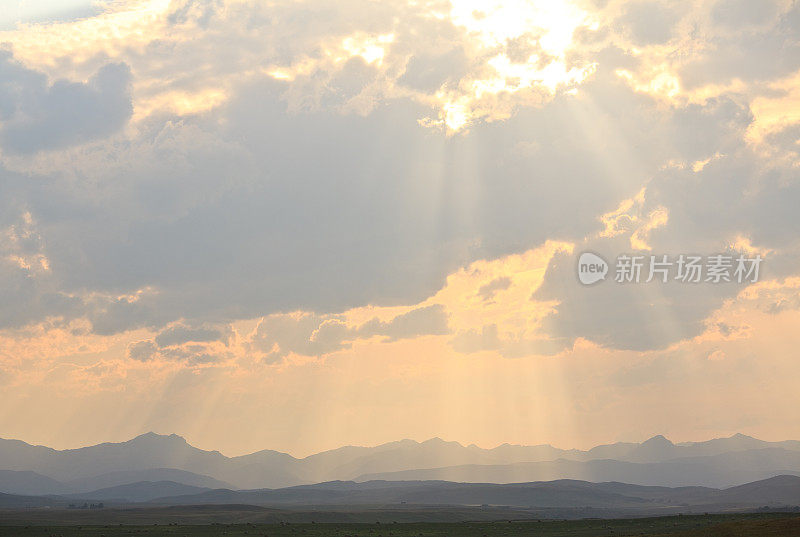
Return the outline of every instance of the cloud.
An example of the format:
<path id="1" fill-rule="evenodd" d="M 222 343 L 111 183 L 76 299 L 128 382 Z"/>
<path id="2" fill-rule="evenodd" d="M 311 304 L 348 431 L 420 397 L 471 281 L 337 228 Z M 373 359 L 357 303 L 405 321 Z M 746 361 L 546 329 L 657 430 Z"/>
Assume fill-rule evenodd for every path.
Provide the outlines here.
<path id="1" fill-rule="evenodd" d="M 219 330 L 214 328 L 200 327 L 190 327 L 180 324 L 169 327 L 163 330 L 156 336 L 155 341 L 156 345 L 161 348 L 185 344 L 191 342 L 208 342 L 219 341 L 224 338 L 223 333 Z"/>
<path id="2" fill-rule="evenodd" d="M 457 48 L 452 50 L 432 55 L 417 55 L 411 57 L 402 76 L 398 80 L 399 84 L 428 93 L 433 93 L 447 83 L 453 84 L 465 76 L 468 68 L 468 60 L 462 48 Z"/>
<path id="3" fill-rule="evenodd" d="M 143 362 L 148 362 L 156 360 L 181 364 L 191 367 L 210 365 L 220 365 L 230 360 L 241 357 L 237 339 L 230 326 L 213 327 L 209 326 L 189 326 L 183 323 L 175 323 L 162 330 L 152 339 L 136 341 L 129 344 L 127 348 L 127 359 Z"/>
<path id="4" fill-rule="evenodd" d="M 574 275 L 576 257 L 583 251 L 601 252 L 612 264 L 619 254 L 659 255 L 743 253 L 740 237 L 746 237 L 766 258 L 762 266 L 761 279 L 784 278 L 795 273 L 790 265 L 800 259 L 797 222 L 788 209 L 789 200 L 800 200 L 796 170 L 755 151 L 746 141 L 746 132 L 753 119 L 748 109 L 730 99 L 713 98 L 700 105 L 689 105 L 675 110 L 666 129 L 682 161 L 674 162 L 653 173 L 640 193 L 622 203 L 621 208 L 598 217 L 607 228 L 598 235 L 590 235 L 570 253 L 562 252 L 552 259 L 542 286 L 534 295 L 534 300 L 556 300 L 558 304 L 542 325 L 544 333 L 569 345 L 581 337 L 608 347 L 641 351 L 665 348 L 682 340 L 696 337 L 706 329 L 705 319 L 744 288 L 740 285 L 700 285 L 666 284 L 617 285 L 609 282 L 591 287 L 581 287 Z M 703 160 L 704 166 L 693 166 L 691 162 Z"/>
<path id="5" fill-rule="evenodd" d="M 643 350 L 658 349 L 701 334 L 706 328 L 705 319 L 725 302 L 737 296 L 746 286 L 738 284 L 690 285 L 672 282 L 665 284 L 655 281 L 648 284 L 620 285 L 610 282 L 591 287 L 581 287 L 574 275 L 576 256 L 584 250 L 601 252 L 613 264 L 617 255 L 631 252 L 644 256 L 670 254 L 673 258 L 681 253 L 707 255 L 725 251 L 730 255 L 755 255 L 734 244 L 737 236 L 750 237 L 765 258 L 761 266 L 760 280 L 781 279 L 792 275 L 800 252 L 795 221 L 785 206 L 786 200 L 798 200 L 797 182 L 784 175 L 789 170 L 770 169 L 768 162 L 754 163 L 758 159 L 746 149 L 741 148 L 733 154 L 715 161 L 698 172 L 686 168 L 664 171 L 653 178 L 644 192 L 642 212 L 646 213 L 658 206 L 671 206 L 668 222 L 650 233 L 649 250 L 636 252 L 633 247 L 634 228 L 616 236 L 594 238 L 577 247 L 574 254 L 563 253 L 552 258 L 543 286 L 533 295 L 536 300 L 556 300 L 560 303 L 542 326 L 546 333 L 572 341 L 581 336 L 602 345 L 622 349 Z"/>
<path id="6" fill-rule="evenodd" d="M 800 26 L 800 6 L 796 2 L 788 3 L 769 2 L 757 3 L 732 0 L 717 3 L 712 10 L 712 18 L 720 28 L 708 30 L 716 35 L 714 41 L 705 50 L 689 56 L 679 70 L 683 84 L 690 88 L 710 84 L 725 84 L 734 79 L 746 81 L 762 81 L 792 73 L 800 67 L 800 41 L 797 37 Z M 758 5 L 758 14 L 749 13 Z"/>
<path id="7" fill-rule="evenodd" d="M 669 5 L 638 1 L 616 14 L 614 4 L 595 12 L 555 13 L 590 39 L 567 43 L 562 55 L 547 35 L 512 28 L 511 35 L 496 35 L 490 23 L 500 12 L 481 17 L 457 10 L 442 19 L 407 6 L 362 2 L 229 10 L 226 3 L 180 2 L 155 18 L 173 30 L 139 56 L 101 39 L 94 53 L 74 67 L 89 82 L 66 82 L 4 57 L 3 70 L 19 84 L 4 86 L 3 130 L 49 131 L 36 145 L 15 136 L 16 154 L 5 158 L 2 186 L 5 229 L 27 211 L 36 225 L 37 245 L 5 249 L 3 290 L 15 305 L 0 315 L 0 327 L 57 317 L 90 319 L 95 333 L 108 335 L 144 327 L 157 332 L 179 321 L 193 328 L 264 316 L 258 349 L 319 355 L 347 348 L 353 336 L 340 313 L 368 304 L 417 308 L 446 285 L 447 277 L 471 263 L 524 252 L 553 239 L 601 248 L 631 248 L 632 232 L 640 247 L 668 253 L 692 248 L 705 252 L 721 251 L 738 234 L 774 251 L 769 264 L 774 275 L 791 274 L 797 226 L 791 210 L 798 195 L 792 167 L 765 159 L 745 141 L 754 119 L 745 93 L 663 103 L 664 93 L 638 81 L 656 68 L 692 87 L 692 62 L 725 62 L 705 48 L 687 53 L 685 62 L 665 57 L 658 44 L 669 38 L 682 47 L 686 31 Z M 565 254 L 559 254 L 537 299 L 561 303 L 540 334 L 534 324 L 516 332 L 498 322 L 498 338 L 518 350 L 569 346 L 578 337 L 631 349 L 664 346 L 702 330 L 702 319 L 730 294 L 721 291 L 689 297 L 671 289 L 654 300 L 680 319 L 662 330 L 646 296 L 596 297 L 611 311 L 606 322 L 591 323 L 594 313 L 555 272 Z M 792 9 L 782 8 L 747 33 L 734 23 L 704 22 L 722 50 L 733 45 L 743 32 L 765 47 L 752 54 L 763 59 L 776 44 L 791 48 Z M 138 104 L 157 97 L 155 87 L 175 95 L 197 95 L 216 87 L 221 96 L 214 106 L 180 116 L 176 108 L 139 110 Z M 390 326 L 377 320 L 373 333 L 390 339 L 416 333 L 443 333 L 448 321 L 433 308 Z M 593 70 L 572 84 L 521 88 L 506 84 L 563 61 Z M 462 104 L 471 121 L 456 135 L 424 127 L 448 105 Z M 615 222 L 624 233 L 617 239 L 597 240 L 605 216 L 644 189 L 645 201 Z M 499 273 L 469 292 L 490 301 L 507 283 Z M 764 139 L 788 152 L 793 148 L 793 125 Z M 792 57 L 781 52 L 771 75 L 785 77 L 793 71 Z M 136 126 L 115 137 L 130 115 L 131 84 L 138 100 Z M 454 329 L 482 337 L 496 319 Z M 627 308 L 638 313 L 628 332 L 617 325 Z M 27 41 L 18 54 L 33 62 L 35 45 Z M 50 269 L 32 275 L 30 268 L 45 259 Z M 84 121 L 65 122 L 66 109 Z M 641 54 L 633 51 L 628 38 L 640 41 Z M 437 88 L 453 89 L 441 101 Z M 362 20 L 348 15 L 363 8 Z M 50 147 L 45 159 L 34 151 Z"/>
<path id="8" fill-rule="evenodd" d="M 622 16 L 617 19 L 617 24 L 621 27 L 621 31 L 629 36 L 635 45 L 649 45 L 666 43 L 672 37 L 673 27 L 679 18 L 675 10 L 668 7 L 664 2 L 649 0 L 637 0 L 625 4 Z"/>
<path id="9" fill-rule="evenodd" d="M 321 316 L 309 313 L 299 313 L 269 316 L 261 321 L 252 342 L 255 348 L 266 353 L 266 362 L 272 362 L 281 359 L 291 353 L 309 356 L 319 356 L 350 348 L 354 341 L 381 336 L 386 343 L 428 335 L 441 335 L 449 333 L 446 314 L 444 308 L 438 304 L 416 308 L 385 321 L 375 318 L 356 326 L 352 326 L 339 317 Z"/>
<path id="10" fill-rule="evenodd" d="M 27 60 L 57 70 L 80 59 L 82 69 L 102 58 L 123 56 L 137 74 L 135 93 L 137 116 L 180 111 L 184 116 L 214 108 L 203 96 L 210 91 L 227 96 L 228 90 L 257 72 L 293 82 L 286 96 L 293 110 L 315 110 L 332 106 L 362 114 L 384 100 L 403 95 L 428 108 L 419 118 L 444 129 L 459 130 L 479 121 L 509 117 L 517 107 L 540 103 L 574 87 L 591 73 L 591 65 L 573 58 L 567 66 L 566 55 L 570 42 L 563 37 L 586 23 L 587 13 L 573 3 L 548 8 L 532 4 L 502 5 L 480 12 L 460 2 L 411 4 L 357 0 L 345 2 L 317 1 L 312 6 L 282 1 L 266 6 L 256 2 L 183 0 L 162 5 L 107 6 L 107 11 L 85 23 L 34 28 L 8 35 Z M 517 24 L 501 24 L 513 16 Z M 369 66 L 358 66 L 357 57 Z"/>
<path id="11" fill-rule="evenodd" d="M 507 277 L 499 277 L 480 287 L 477 294 L 485 301 L 491 300 L 497 292 L 507 289 L 511 284 L 511 278 L 506 276 Z"/>
<path id="12" fill-rule="evenodd" d="M 89 289 L 103 297 L 125 295 L 151 288 L 135 300 L 97 301 L 91 317 L 104 334 L 141 326 L 156 327 L 177 319 L 250 318 L 278 311 L 309 310 L 333 313 L 372 302 L 384 305 L 418 303 L 441 287 L 446 275 L 470 260 L 505 254 L 544 240 L 555 225 L 566 234 L 580 235 L 592 222 L 597 208 L 615 202 L 634 178 L 617 178 L 614 170 L 604 170 L 605 150 L 615 150 L 616 141 L 603 148 L 587 147 L 579 134 L 552 137 L 577 103 L 562 102 L 552 110 L 521 115 L 509 131 L 502 125 L 488 125 L 467 136 L 449 139 L 417 125 L 418 109 L 401 100 L 363 117 L 323 112 L 291 114 L 280 100 L 283 83 L 263 82 L 247 88 L 221 113 L 222 131 L 215 117 L 158 126 L 133 143 L 120 144 L 112 160 L 99 151 L 86 154 L 80 179 L 48 183 L 14 184 L 14 195 L 29 205 L 47 235 L 47 256 L 57 270 L 64 291 L 74 295 Z M 540 122 L 554 129 L 529 131 L 541 150 L 535 154 L 510 152 L 517 137 L 511 133 L 526 130 Z M 579 207 L 573 222 L 562 222 L 550 198 Z M 577 187 L 588 175 L 612 185 L 592 193 Z M 484 159 L 467 169 L 463 160 L 473 146 L 482 147 Z M 487 195 L 480 205 L 468 193 L 485 187 Z M 428 201 L 442 198 L 443 207 Z M 577 150 L 583 158 L 567 158 Z"/>
<path id="13" fill-rule="evenodd" d="M 145 422 L 117 418 L 136 414 L 166 429 L 226 432 L 203 442 L 244 449 L 231 431 L 240 426 L 246 444 L 275 441 L 302 450 L 353 442 L 353 422 L 374 424 L 356 440 L 374 444 L 404 428 L 420 438 L 433 429 L 455 431 L 471 441 L 476 422 L 488 424 L 486 444 L 525 431 L 544 431 L 567 442 L 608 439 L 610 415 L 620 435 L 642 436 L 640 426 L 676 428 L 685 437 L 743 423 L 767 423 L 772 436 L 797 421 L 786 408 L 796 408 L 796 341 L 800 236 L 798 167 L 798 5 L 710 0 L 687 10 L 673 2 L 489 2 L 441 2 L 179 0 L 103 4 L 103 13 L 86 20 L 30 25 L 0 35 L 14 49 L 0 58 L 0 351 L 10 402 L 30 401 L 34 385 L 41 401 L 4 416 L 3 430 L 88 430 L 98 439 L 119 421 L 118 439 Z M 762 283 L 751 286 L 577 284 L 573 257 L 587 248 L 605 255 L 764 252 Z M 281 434 L 253 439 L 251 423 L 267 413 Z M 424 410 L 443 403 L 462 410 L 431 417 Z"/>
<path id="14" fill-rule="evenodd" d="M 119 145 L 112 161 L 99 149 L 85 153 L 86 167 L 79 172 L 90 180 L 11 184 L 13 196 L 28 205 L 47 241 L 45 251 L 64 296 L 85 296 L 82 306 L 97 332 L 108 334 L 140 327 L 159 328 L 179 319 L 213 322 L 252 318 L 284 311 L 318 311 L 319 315 L 299 322 L 297 341 L 285 340 L 281 350 L 319 356 L 348 346 L 335 314 L 366 304 L 419 304 L 443 287 L 447 275 L 477 259 L 490 259 L 525 250 L 554 236 L 579 242 L 604 228 L 598 218 L 641 189 L 646 177 L 652 175 L 639 219 L 643 223 L 663 207 L 669 219 L 641 237 L 647 245 L 670 252 L 695 246 L 702 252 L 718 251 L 737 233 L 752 237 L 755 243 L 781 249 L 788 242 L 776 241 L 778 229 L 763 218 L 759 203 L 769 204 L 772 221 L 780 214 L 788 241 L 793 227 L 789 206 L 795 194 L 791 185 L 765 175 L 762 193 L 750 203 L 747 224 L 726 208 L 740 205 L 734 194 L 755 180 L 758 156 L 745 148 L 743 137 L 752 118 L 745 108 L 728 99 L 712 99 L 704 104 L 664 110 L 655 100 L 632 92 L 623 81 L 600 72 L 597 80 L 585 84 L 583 96 L 560 98 L 541 108 L 525 110 L 505 122 L 476 126 L 468 133 L 449 138 L 418 126 L 419 108 L 405 100 L 388 102 L 365 117 L 335 112 L 289 112 L 280 97 L 288 85 L 270 80 L 243 86 L 230 103 L 210 116 L 155 126 L 133 144 Z M 610 336 L 618 327 L 590 322 L 591 312 L 571 330 L 568 322 L 550 326 L 543 340 L 521 335 L 518 353 L 550 340 L 567 342 L 579 337 L 637 348 L 664 344 L 702 329 L 702 318 L 724 297 L 711 295 L 668 336 L 645 337 L 637 324 L 657 322 L 646 315 L 634 320 L 630 335 Z M 714 159 L 699 174 L 688 168 L 665 167 L 664 162 L 693 162 L 719 154 L 738 156 Z M 567 288 L 553 288 L 547 299 L 562 300 L 561 312 L 568 312 Z M 614 135 L 596 137 L 595 125 L 614 125 Z M 262 349 L 276 344 L 267 321 Z M 329 320 L 315 340 L 308 335 Z"/>
<path id="15" fill-rule="evenodd" d="M 253 339 L 253 344 L 256 349 L 266 353 L 266 361 L 271 362 L 281 359 L 290 353 L 294 353 L 309 356 L 317 356 L 348 348 L 351 343 L 344 341 L 349 331 L 343 321 L 335 318 L 325 318 L 308 313 L 284 315 L 271 315 L 262 320 Z"/>
<path id="16" fill-rule="evenodd" d="M 394 341 L 426 335 L 443 335 L 449 333 L 446 311 L 442 305 L 438 304 L 420 307 L 395 317 L 387 322 L 374 319 L 359 327 L 356 332 L 361 337 L 367 338 L 375 336 L 384 336 L 387 341 Z"/>
<path id="17" fill-rule="evenodd" d="M 130 359 L 145 362 L 152 360 L 158 351 L 157 345 L 152 340 L 143 340 L 129 345 L 127 349 L 127 357 Z"/>
<path id="18" fill-rule="evenodd" d="M 541 323 L 544 333 L 561 340 L 565 348 L 571 347 L 577 338 L 584 338 L 605 347 L 641 351 L 665 348 L 674 343 L 697 336 L 705 330 L 705 319 L 728 298 L 732 298 L 742 288 L 734 284 L 710 285 L 669 282 L 665 284 L 655 280 L 649 283 L 618 284 L 613 279 L 614 261 L 621 252 L 647 256 L 649 252 L 631 252 L 630 246 L 622 241 L 601 241 L 588 244 L 586 250 L 599 252 L 612 263 L 608 280 L 593 286 L 582 286 L 575 277 L 577 254 L 559 254 L 551 261 L 543 286 L 534 293 L 535 300 L 555 300 L 559 302 L 552 313 Z M 648 275 L 643 272 L 643 281 Z"/>
<path id="19" fill-rule="evenodd" d="M 0 327 L 18 328 L 50 318 L 74 318 L 83 314 L 85 310 L 80 298 L 63 292 L 45 253 L 45 239 L 37 222 L 30 212 L 20 205 L 10 186 L 17 181 L 27 182 L 29 179 L 7 171 L 0 166 L 0 191 L 8 195 L 0 195 Z"/>
<path id="20" fill-rule="evenodd" d="M 42 150 L 56 149 L 106 137 L 118 131 L 131 117 L 132 107 L 130 92 L 131 72 L 126 64 L 108 64 L 97 71 L 85 84 L 58 80 L 49 85 L 45 74 L 27 68 L 14 60 L 9 52 L 0 50 L 0 147 L 12 152 L 27 154 Z"/>
<path id="21" fill-rule="evenodd" d="M 780 2 L 775 1 L 755 2 L 744 0 L 720 0 L 713 5 L 711 13 L 713 20 L 718 23 L 734 29 L 739 29 L 745 27 L 762 24 L 773 19 L 779 10 Z"/>

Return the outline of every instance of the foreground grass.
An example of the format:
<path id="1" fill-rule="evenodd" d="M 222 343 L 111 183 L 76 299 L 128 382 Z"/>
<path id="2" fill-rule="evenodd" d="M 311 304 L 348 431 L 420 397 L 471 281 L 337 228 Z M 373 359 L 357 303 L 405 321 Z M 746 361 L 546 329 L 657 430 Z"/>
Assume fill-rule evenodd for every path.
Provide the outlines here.
<path id="1" fill-rule="evenodd" d="M 800 537 L 800 518 L 796 514 L 760 513 L 727 515 L 695 515 L 634 519 L 600 520 L 476 522 L 447 523 L 342 524 L 330 523 L 268 524 L 153 525 L 57 526 L 0 526 L 0 537 L 118 537 L 125 536 L 148 537 L 251 537 L 255 536 L 274 537 L 499 537 L 517 536 L 548 537 L 643 536 L 702 537 Z"/>

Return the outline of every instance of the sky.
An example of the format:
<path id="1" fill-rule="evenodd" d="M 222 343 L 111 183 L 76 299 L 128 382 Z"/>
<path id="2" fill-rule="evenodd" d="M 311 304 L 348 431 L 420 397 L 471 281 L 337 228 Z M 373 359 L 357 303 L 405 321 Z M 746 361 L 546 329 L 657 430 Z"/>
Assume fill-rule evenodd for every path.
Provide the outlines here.
<path id="1" fill-rule="evenodd" d="M 63 449 L 130 438 L 147 431 L 182 434 L 193 445 L 234 455 L 270 448 L 301 456 L 334 447 L 436 437 L 482 446 L 548 443 L 569 449 L 664 434 L 674 441 L 702 440 L 741 432 L 769 440 L 799 439 L 800 216 L 800 3 L 789 0 L 586 0 L 539 2 L 516 0 L 297 0 L 12 0 L 0 23 L 0 436 Z M 661 280 L 616 282 L 620 258 L 692 256 L 760 260 L 758 276 L 729 282 Z M 576 273 L 582 252 L 594 252 L 608 264 L 606 279 L 584 286 Z"/>

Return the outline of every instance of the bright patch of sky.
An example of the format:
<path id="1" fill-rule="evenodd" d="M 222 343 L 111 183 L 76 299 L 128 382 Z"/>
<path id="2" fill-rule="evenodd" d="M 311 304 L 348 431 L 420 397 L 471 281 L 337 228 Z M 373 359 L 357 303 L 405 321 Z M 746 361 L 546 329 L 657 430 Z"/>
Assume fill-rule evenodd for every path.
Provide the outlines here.
<path id="1" fill-rule="evenodd" d="M 96 15 L 102 11 L 99 3 L 94 0 L 10 0 L 3 3 L 3 8 L 0 12 L 0 30 L 11 30 L 22 24 L 75 20 Z"/>

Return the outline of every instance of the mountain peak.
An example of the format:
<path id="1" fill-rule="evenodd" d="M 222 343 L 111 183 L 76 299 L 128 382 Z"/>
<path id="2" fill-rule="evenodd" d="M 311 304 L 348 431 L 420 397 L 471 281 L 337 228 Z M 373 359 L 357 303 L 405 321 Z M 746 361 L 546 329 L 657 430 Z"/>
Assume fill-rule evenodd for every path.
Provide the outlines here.
<path id="1" fill-rule="evenodd" d="M 167 441 L 184 444 L 187 444 L 186 439 L 174 433 L 168 435 L 160 434 L 151 431 L 141 434 L 125 443 L 139 443 L 144 442 Z"/>
<path id="2" fill-rule="evenodd" d="M 419 444 L 422 446 L 440 446 L 461 447 L 465 447 L 457 441 L 447 441 L 439 437 L 435 437 L 424 441 Z"/>
<path id="3" fill-rule="evenodd" d="M 670 446 L 674 446 L 673 442 L 672 442 L 662 435 L 656 435 L 647 440 L 640 445 L 645 446 L 652 446 L 654 447 L 659 446 L 663 446 L 667 447 Z"/>

